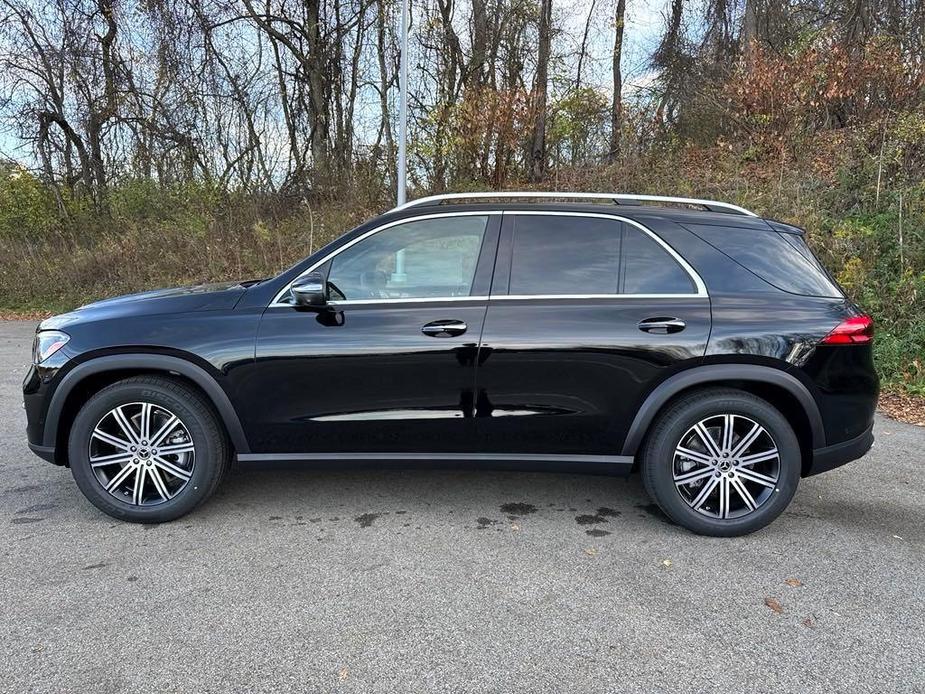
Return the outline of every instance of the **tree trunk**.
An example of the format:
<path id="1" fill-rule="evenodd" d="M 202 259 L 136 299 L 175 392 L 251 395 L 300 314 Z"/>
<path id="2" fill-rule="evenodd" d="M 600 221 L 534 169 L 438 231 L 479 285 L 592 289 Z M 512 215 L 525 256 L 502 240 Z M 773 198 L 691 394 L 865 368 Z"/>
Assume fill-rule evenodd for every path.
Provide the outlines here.
<path id="1" fill-rule="evenodd" d="M 534 124 L 530 154 L 530 164 L 529 179 L 534 182 L 542 180 L 545 174 L 546 164 L 546 120 L 548 73 L 551 43 L 551 30 L 552 0 L 541 0 L 541 5 L 539 23 L 539 38 L 537 68 L 534 92 Z"/>
<path id="2" fill-rule="evenodd" d="M 615 34 L 612 57 L 613 90 L 611 120 L 611 135 L 609 155 L 609 160 L 613 162 L 619 158 L 621 147 L 621 139 L 623 119 L 622 96 L 622 90 L 623 84 L 621 66 L 625 18 L 626 0 L 617 0 L 615 18 Z"/>

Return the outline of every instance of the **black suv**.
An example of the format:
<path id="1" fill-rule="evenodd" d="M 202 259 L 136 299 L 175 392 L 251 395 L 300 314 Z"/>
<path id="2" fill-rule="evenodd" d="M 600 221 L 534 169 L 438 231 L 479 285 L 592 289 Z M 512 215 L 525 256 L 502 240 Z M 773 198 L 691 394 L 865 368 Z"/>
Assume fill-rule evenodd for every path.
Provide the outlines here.
<path id="1" fill-rule="evenodd" d="M 98 302 L 42 322 L 35 337 L 34 362 L 24 384 L 30 448 L 44 459 L 69 467 L 83 494 L 104 513 L 133 522 L 163 522 L 186 514 L 212 494 L 232 461 L 362 461 L 622 473 L 639 468 L 649 494 L 671 519 L 698 533 L 729 536 L 751 532 L 769 523 L 789 504 L 800 479 L 854 460 L 870 449 L 878 383 L 872 361 L 872 323 L 844 294 L 812 254 L 800 230 L 729 204 L 694 199 L 598 194 L 482 193 L 431 197 L 409 203 L 358 227 L 273 279 L 155 291 Z"/>

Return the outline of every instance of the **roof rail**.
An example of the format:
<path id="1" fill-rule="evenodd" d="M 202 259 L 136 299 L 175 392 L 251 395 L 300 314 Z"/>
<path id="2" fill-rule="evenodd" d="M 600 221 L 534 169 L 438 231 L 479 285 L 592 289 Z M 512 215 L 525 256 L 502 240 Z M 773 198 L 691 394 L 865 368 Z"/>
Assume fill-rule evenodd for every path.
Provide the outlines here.
<path id="1" fill-rule="evenodd" d="M 669 196 L 601 193 L 551 192 L 529 191 L 518 192 L 514 191 L 486 192 L 446 194 L 429 196 L 417 199 L 396 207 L 391 211 L 396 211 L 426 205 L 437 205 L 445 201 L 476 199 L 505 198 L 563 198 L 608 200 L 616 204 L 626 204 L 630 205 L 651 202 L 669 203 L 700 206 L 711 212 L 728 213 L 756 217 L 755 213 L 734 204 L 710 200 Z"/>

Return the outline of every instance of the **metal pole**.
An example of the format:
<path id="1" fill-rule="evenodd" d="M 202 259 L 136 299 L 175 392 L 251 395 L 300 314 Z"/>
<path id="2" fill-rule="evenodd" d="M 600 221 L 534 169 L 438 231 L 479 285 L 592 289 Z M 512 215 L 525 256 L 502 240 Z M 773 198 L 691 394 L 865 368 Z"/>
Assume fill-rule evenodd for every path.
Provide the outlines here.
<path id="1" fill-rule="evenodd" d="M 407 154 L 406 150 L 407 130 L 408 42 L 409 0 L 402 0 L 402 27 L 400 69 L 399 143 L 398 148 L 397 193 L 397 204 L 402 206 L 406 201 Z"/>

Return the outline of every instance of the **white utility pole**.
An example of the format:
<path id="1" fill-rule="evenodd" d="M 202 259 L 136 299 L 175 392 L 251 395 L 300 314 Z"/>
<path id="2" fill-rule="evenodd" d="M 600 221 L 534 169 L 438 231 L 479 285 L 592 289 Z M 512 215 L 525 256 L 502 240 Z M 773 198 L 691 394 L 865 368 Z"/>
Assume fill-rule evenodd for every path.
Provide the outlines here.
<path id="1" fill-rule="evenodd" d="M 400 65 L 400 86 L 399 129 L 397 186 L 397 204 L 402 206 L 406 201 L 407 151 L 407 112 L 408 106 L 407 102 L 408 78 L 408 38 L 409 0 L 402 0 L 402 27 Z"/>

